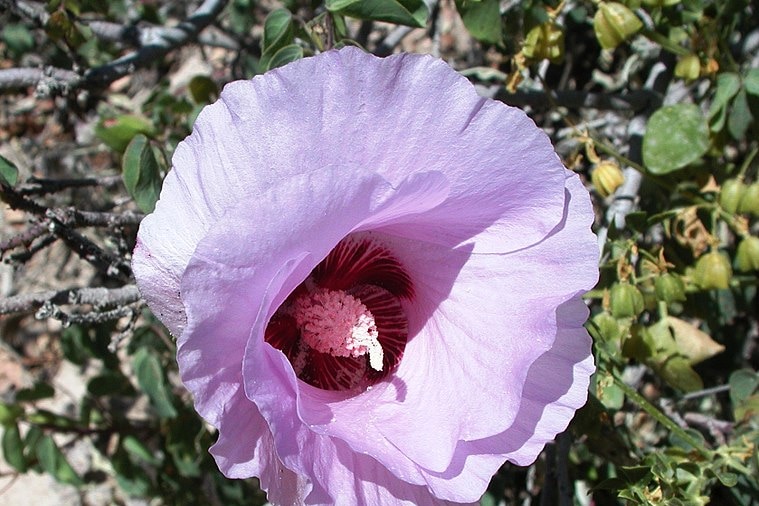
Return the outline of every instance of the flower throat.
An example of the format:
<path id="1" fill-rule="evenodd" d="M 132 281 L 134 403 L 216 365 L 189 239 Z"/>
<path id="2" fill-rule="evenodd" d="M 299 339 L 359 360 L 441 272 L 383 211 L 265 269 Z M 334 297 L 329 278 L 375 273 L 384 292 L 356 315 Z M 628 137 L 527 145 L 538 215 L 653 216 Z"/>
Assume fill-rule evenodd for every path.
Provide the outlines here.
<path id="1" fill-rule="evenodd" d="M 399 300 L 412 298 L 413 292 L 410 279 L 401 265 L 387 249 L 369 238 L 354 238 L 349 236 L 340 242 L 297 288 L 277 310 L 266 328 L 265 340 L 286 355 L 299 379 L 315 387 L 330 390 L 361 390 L 383 379 L 395 370 L 401 359 L 408 337 L 408 321 Z"/>

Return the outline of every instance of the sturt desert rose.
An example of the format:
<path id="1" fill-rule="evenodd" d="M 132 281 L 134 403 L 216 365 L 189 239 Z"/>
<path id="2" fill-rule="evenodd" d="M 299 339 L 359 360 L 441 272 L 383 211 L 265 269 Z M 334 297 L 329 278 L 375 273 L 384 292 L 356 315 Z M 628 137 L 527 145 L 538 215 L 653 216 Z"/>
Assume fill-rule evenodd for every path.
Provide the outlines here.
<path id="1" fill-rule="evenodd" d="M 304 59 L 252 79 L 227 84 L 218 101 L 201 111 L 191 135 L 178 145 L 155 211 L 142 222 L 132 263 L 140 291 L 155 314 L 177 339 L 179 369 L 201 416 L 219 430 L 212 452 L 222 473 L 231 478 L 258 477 L 273 504 L 420 505 L 476 502 L 505 460 L 525 466 L 562 430 L 585 401 L 593 363 L 590 339 L 583 327 L 588 312 L 581 297 L 597 280 L 597 249 L 590 200 L 578 177 L 563 166 L 545 134 L 520 110 L 478 96 L 472 85 L 442 61 L 429 56 L 403 54 L 381 59 L 349 47 Z"/>

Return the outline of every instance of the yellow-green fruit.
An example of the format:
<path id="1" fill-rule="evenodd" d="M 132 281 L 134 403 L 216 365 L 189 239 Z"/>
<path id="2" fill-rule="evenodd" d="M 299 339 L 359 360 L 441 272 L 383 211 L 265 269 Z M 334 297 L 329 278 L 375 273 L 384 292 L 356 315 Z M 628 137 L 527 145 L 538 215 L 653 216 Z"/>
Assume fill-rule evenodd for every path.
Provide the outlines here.
<path id="1" fill-rule="evenodd" d="M 665 273 L 658 277 L 655 282 L 655 292 L 657 299 L 665 302 L 668 304 L 675 302 L 681 302 L 686 300 L 685 290 L 685 286 L 680 276 L 670 273 Z"/>
<path id="2" fill-rule="evenodd" d="M 626 282 L 614 284 L 610 291 L 610 308 L 612 315 L 616 318 L 620 318 L 635 317 L 641 314 L 644 309 L 644 298 L 638 288 Z"/>
<path id="3" fill-rule="evenodd" d="M 605 198 L 612 194 L 624 181 L 624 176 L 622 171 L 616 163 L 609 161 L 601 161 L 594 169 L 591 175 L 592 182 L 598 193 Z"/>
<path id="4" fill-rule="evenodd" d="M 689 54 L 680 59 L 677 64 L 674 72 L 676 76 L 691 82 L 700 76 L 701 66 L 699 57 L 694 54 Z"/>
<path id="5" fill-rule="evenodd" d="M 738 212 L 744 214 L 751 214 L 754 216 L 759 216 L 759 182 L 755 182 L 747 187 L 741 197 L 738 207 Z"/>
<path id="6" fill-rule="evenodd" d="M 738 209 L 740 203 L 746 190 L 746 186 L 741 179 L 729 179 L 723 183 L 719 197 L 719 203 L 722 208 L 729 213 L 735 213 Z"/>
<path id="7" fill-rule="evenodd" d="M 748 236 L 741 241 L 737 249 L 735 260 L 735 265 L 737 270 L 743 272 L 755 271 L 759 270 L 759 237 Z"/>
<path id="8" fill-rule="evenodd" d="M 534 27 L 529 31 L 525 39 L 522 50 L 522 54 L 526 57 L 535 60 L 547 59 L 553 62 L 558 62 L 564 57 L 564 32 L 559 26 L 553 23 L 545 23 Z"/>
<path id="9" fill-rule="evenodd" d="M 701 256 L 696 264 L 694 274 L 694 280 L 703 290 L 718 289 L 727 289 L 732 275 L 732 269 L 728 257 L 720 252 L 714 251 Z"/>
<path id="10" fill-rule="evenodd" d="M 602 340 L 609 341 L 619 338 L 620 332 L 620 328 L 616 318 L 615 318 L 608 312 L 604 311 L 594 316 L 592 320 L 596 326 L 600 337 Z"/>
<path id="11" fill-rule="evenodd" d="M 593 24 L 595 33 L 600 44 L 603 49 L 614 49 L 622 42 L 641 29 L 643 25 L 639 18 L 626 6 L 617 2 L 604 2 L 600 4 L 594 17 Z"/>

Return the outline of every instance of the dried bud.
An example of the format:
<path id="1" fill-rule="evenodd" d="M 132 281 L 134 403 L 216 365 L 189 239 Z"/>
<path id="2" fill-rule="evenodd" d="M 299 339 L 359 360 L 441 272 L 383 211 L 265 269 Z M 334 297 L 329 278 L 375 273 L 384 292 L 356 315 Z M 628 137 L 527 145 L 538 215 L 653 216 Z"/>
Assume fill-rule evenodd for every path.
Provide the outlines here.
<path id="1" fill-rule="evenodd" d="M 715 250 L 700 257 L 696 264 L 693 277 L 695 282 L 704 290 L 717 289 L 727 289 L 732 275 L 732 271 L 728 257 L 722 253 Z"/>
<path id="2" fill-rule="evenodd" d="M 623 172 L 615 162 L 609 161 L 602 161 L 596 165 L 591 175 L 592 182 L 598 193 L 605 198 L 612 194 L 624 181 Z"/>
<path id="3" fill-rule="evenodd" d="M 599 7 L 594 17 L 593 26 L 598 40 L 603 49 L 614 49 L 622 42 L 641 29 L 643 25 L 639 18 L 626 6 L 617 2 L 602 2 Z"/>
<path id="4" fill-rule="evenodd" d="M 729 179 L 724 182 L 721 189 L 719 197 L 719 203 L 722 208 L 729 213 L 735 213 L 738 209 L 740 203 L 746 190 L 746 186 L 741 179 Z"/>
<path id="5" fill-rule="evenodd" d="M 759 216 L 759 182 L 755 182 L 748 186 L 742 196 L 738 205 L 738 212 L 744 214 L 751 214 L 754 216 Z"/>
<path id="6" fill-rule="evenodd" d="M 686 80 L 687 81 L 692 81 L 698 78 L 701 72 L 701 65 L 699 57 L 694 54 L 690 54 L 681 58 L 676 65 L 674 72 L 676 76 Z"/>
<path id="7" fill-rule="evenodd" d="M 613 316 L 617 318 L 635 317 L 642 313 L 644 309 L 644 300 L 642 295 L 638 288 L 626 282 L 614 284 L 610 291 L 610 309 Z"/>
<path id="8" fill-rule="evenodd" d="M 747 236 L 739 243 L 735 258 L 735 266 L 738 271 L 744 272 L 755 271 L 759 270 L 759 237 Z"/>
<path id="9" fill-rule="evenodd" d="M 686 300 L 684 281 L 677 274 L 669 273 L 665 273 L 658 277 L 655 282 L 655 292 L 657 299 L 669 304 L 676 302 L 681 302 Z"/>

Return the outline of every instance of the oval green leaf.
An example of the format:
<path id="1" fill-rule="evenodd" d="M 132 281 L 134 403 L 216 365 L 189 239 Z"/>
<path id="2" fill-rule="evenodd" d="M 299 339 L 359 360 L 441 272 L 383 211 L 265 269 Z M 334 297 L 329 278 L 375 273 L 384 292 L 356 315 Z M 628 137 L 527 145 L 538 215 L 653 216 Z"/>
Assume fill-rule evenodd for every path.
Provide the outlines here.
<path id="1" fill-rule="evenodd" d="M 22 473 L 26 472 L 27 468 L 27 460 L 24 454 L 24 445 L 20 435 L 18 425 L 14 423 L 4 429 L 2 437 L 2 453 L 5 460 L 11 467 Z"/>
<path id="2" fill-rule="evenodd" d="M 152 212 L 159 197 L 162 181 L 159 165 L 149 141 L 145 135 L 136 134 L 124 152 L 122 160 L 122 178 L 129 193 L 134 199 L 141 211 L 148 213 Z"/>
<path id="3" fill-rule="evenodd" d="M 163 369 L 158 358 L 150 351 L 142 347 L 133 357 L 134 363 L 134 370 L 141 389 L 148 395 L 160 418 L 173 418 L 177 416 L 177 412 L 172 403 L 172 395 L 170 390 L 170 386 L 166 384 Z"/>
<path id="4" fill-rule="evenodd" d="M 18 170 L 14 164 L 2 156 L 0 154 L 0 184 L 4 184 L 13 187 L 17 183 L 18 177 Z"/>
<path id="5" fill-rule="evenodd" d="M 269 62 L 269 69 L 272 69 L 286 65 L 286 64 L 297 60 L 303 58 L 304 54 L 303 49 L 299 46 L 295 44 L 290 44 L 278 50 L 273 56 Z"/>
<path id="6" fill-rule="evenodd" d="M 707 123 L 700 110 L 696 105 L 688 104 L 679 104 L 664 107 L 656 111 L 649 120 L 643 141 L 642 151 L 644 163 L 651 173 L 657 175 L 663 175 L 680 169 L 700 159 L 709 147 L 709 135 Z"/>
<path id="7" fill-rule="evenodd" d="M 502 41 L 503 31 L 500 9 L 500 4 L 499 0 L 456 0 L 455 4 L 465 26 L 473 37 L 479 41 L 492 44 L 496 44 Z"/>
<path id="8" fill-rule="evenodd" d="M 351 17 L 369 20 L 382 21 L 416 27 L 425 27 L 429 13 L 427 6 L 423 0 L 326 0 L 326 6 L 329 11 L 339 13 Z"/>

